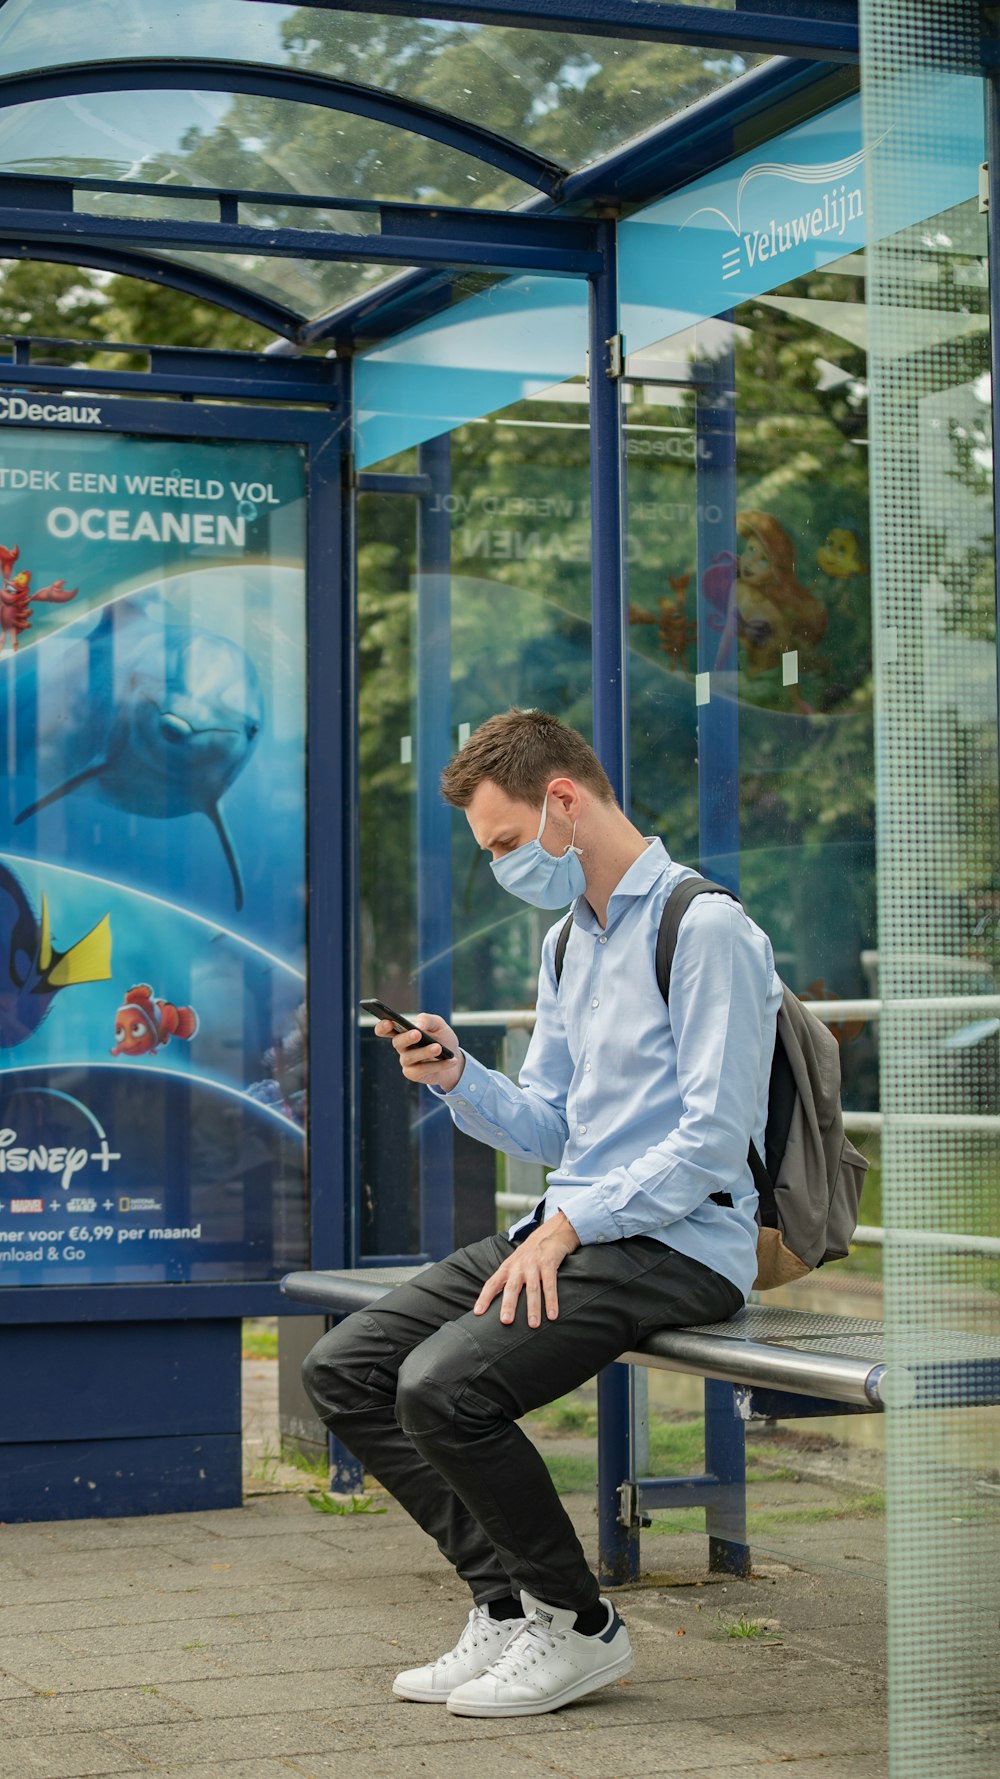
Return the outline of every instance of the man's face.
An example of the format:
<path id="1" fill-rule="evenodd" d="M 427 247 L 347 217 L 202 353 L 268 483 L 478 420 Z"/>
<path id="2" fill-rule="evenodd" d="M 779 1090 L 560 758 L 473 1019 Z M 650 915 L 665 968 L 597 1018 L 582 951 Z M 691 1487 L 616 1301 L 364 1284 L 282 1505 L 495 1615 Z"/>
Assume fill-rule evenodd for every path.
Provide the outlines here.
<path id="1" fill-rule="evenodd" d="M 477 788 L 465 812 L 474 837 L 481 848 L 490 852 L 494 861 L 502 858 L 536 837 L 542 806 L 534 806 L 511 798 L 491 781 L 484 779 Z M 550 836 L 550 822 L 547 820 L 541 843 L 546 850 L 554 850 L 547 845 Z"/>

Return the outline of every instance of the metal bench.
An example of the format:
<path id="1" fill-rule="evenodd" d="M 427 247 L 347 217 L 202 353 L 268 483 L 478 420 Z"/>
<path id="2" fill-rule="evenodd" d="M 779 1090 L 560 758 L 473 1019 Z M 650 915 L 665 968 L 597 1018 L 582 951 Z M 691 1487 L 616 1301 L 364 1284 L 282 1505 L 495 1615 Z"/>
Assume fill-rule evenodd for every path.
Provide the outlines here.
<path id="1" fill-rule="evenodd" d="M 630 1442 L 615 1428 L 606 1439 L 599 1423 L 598 1458 L 599 1575 L 607 1585 L 637 1572 L 639 1533 L 650 1508 L 705 1507 L 710 1569 L 749 1575 L 750 1556 L 746 1538 L 745 1427 L 755 1417 L 788 1419 L 814 1415 L 882 1412 L 886 1407 L 963 1406 L 1000 1400 L 1000 1347 L 968 1336 L 935 1336 L 932 1349 L 904 1367 L 887 1365 L 882 1322 L 753 1304 L 727 1322 L 656 1332 L 636 1351 L 622 1354 L 618 1363 L 684 1372 L 705 1378 L 705 1473 L 697 1476 L 661 1478 L 635 1477 Z M 335 1318 L 368 1306 L 421 1268 L 397 1266 L 339 1271 L 293 1272 L 281 1280 L 283 1294 Z M 623 1530 L 629 1559 L 623 1569 Z"/>

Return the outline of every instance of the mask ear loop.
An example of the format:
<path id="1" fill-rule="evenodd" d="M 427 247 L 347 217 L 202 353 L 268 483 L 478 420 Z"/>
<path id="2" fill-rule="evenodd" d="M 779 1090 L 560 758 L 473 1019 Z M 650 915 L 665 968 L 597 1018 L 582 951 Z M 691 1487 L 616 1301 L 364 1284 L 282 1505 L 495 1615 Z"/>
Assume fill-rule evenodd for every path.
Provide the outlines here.
<path id="1" fill-rule="evenodd" d="M 577 857 L 582 857 L 582 849 L 575 845 L 575 838 L 577 823 L 574 821 L 571 840 L 564 849 L 563 857 L 573 852 Z M 536 842 L 540 842 L 547 818 L 547 803 L 548 791 L 543 801 L 541 816 L 536 836 Z"/>

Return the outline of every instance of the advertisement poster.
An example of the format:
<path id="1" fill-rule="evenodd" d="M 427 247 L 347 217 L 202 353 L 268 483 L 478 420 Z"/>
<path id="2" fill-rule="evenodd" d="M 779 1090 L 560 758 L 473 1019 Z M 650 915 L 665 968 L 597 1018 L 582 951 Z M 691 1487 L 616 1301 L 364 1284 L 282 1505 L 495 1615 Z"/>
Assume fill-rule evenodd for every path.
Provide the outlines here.
<path id="1" fill-rule="evenodd" d="M 269 1279 L 307 1261 L 306 1160 L 305 449 L 295 444 L 189 441 L 8 426 L 0 428 L 0 741 L 5 769 L 0 805 L 0 1285 Z"/>

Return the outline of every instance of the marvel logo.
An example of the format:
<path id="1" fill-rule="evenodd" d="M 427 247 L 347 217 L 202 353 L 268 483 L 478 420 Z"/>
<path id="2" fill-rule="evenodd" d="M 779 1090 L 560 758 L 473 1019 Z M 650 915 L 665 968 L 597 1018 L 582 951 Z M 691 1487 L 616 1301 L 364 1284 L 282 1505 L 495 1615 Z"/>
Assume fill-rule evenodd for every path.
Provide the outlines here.
<path id="1" fill-rule="evenodd" d="M 12 1198 L 10 1202 L 10 1209 L 12 1213 L 21 1214 L 41 1213 L 44 1209 L 44 1201 L 40 1198 Z"/>

